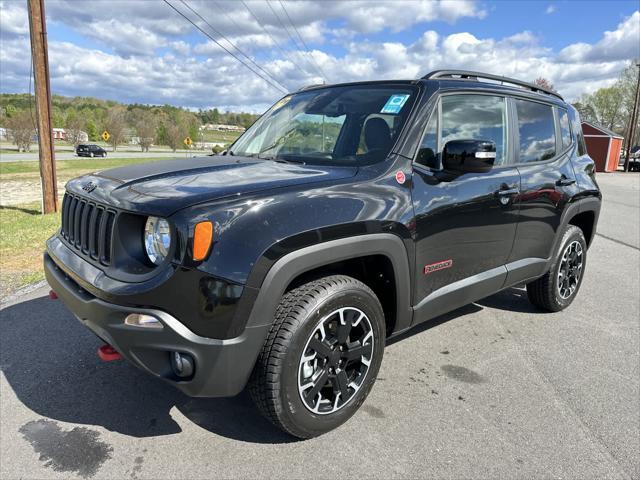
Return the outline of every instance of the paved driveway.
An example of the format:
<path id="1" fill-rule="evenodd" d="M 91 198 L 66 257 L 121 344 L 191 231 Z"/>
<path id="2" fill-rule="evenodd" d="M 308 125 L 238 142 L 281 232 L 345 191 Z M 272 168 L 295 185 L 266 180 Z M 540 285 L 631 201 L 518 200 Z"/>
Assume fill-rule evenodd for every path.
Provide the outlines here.
<path id="1" fill-rule="evenodd" d="M 512 289 L 456 311 L 414 331 L 388 346 L 377 384 L 360 412 L 346 425 L 322 437 L 300 443 L 280 433 L 259 416 L 245 393 L 233 399 L 191 399 L 123 362 L 101 363 L 94 352 L 100 343 L 74 319 L 59 302 L 47 300 L 45 287 L 5 307 L 1 314 L 0 445 L 0 477 L 5 478 L 259 478 L 396 478 L 403 477 L 490 478 L 640 478 L 639 301 L 640 251 L 640 177 L 636 174 L 599 176 L 606 197 L 597 238 L 589 252 L 587 273 L 579 297 L 569 310 L 556 314 L 541 314 L 530 305 L 520 289 Z"/>

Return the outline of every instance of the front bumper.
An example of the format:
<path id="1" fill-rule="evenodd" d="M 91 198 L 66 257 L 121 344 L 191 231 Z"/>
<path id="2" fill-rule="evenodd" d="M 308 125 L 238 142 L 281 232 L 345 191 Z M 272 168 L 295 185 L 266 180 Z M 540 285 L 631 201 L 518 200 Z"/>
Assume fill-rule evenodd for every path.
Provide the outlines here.
<path id="1" fill-rule="evenodd" d="M 140 368 L 171 383 L 188 395 L 202 397 L 213 397 L 232 396 L 241 392 L 246 385 L 256 359 L 269 330 L 269 325 L 247 327 L 241 335 L 230 339 L 212 339 L 196 335 L 177 319 L 163 311 L 147 308 L 125 307 L 100 300 L 82 288 L 59 267 L 49 254 L 44 253 L 44 266 L 46 279 L 53 290 L 68 308 L 82 323 L 104 341 L 112 345 L 120 354 Z M 193 377 L 188 380 L 182 380 L 174 375 L 170 366 L 170 352 L 189 353 L 194 358 L 195 370 Z M 129 313 L 142 313 L 154 316 L 164 325 L 162 330 L 147 329 L 125 325 L 124 320 Z"/>

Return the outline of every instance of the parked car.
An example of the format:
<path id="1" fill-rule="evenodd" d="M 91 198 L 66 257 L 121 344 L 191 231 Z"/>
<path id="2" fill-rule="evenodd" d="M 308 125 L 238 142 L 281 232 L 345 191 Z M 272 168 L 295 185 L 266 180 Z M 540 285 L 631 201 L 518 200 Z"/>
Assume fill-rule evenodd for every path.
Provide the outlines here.
<path id="1" fill-rule="evenodd" d="M 95 157 L 106 157 L 108 152 L 101 147 L 97 145 L 93 144 L 80 144 L 76 149 L 76 156 Z"/>
<path id="2" fill-rule="evenodd" d="M 529 300 L 543 311 L 555 312 L 567 308 L 575 300 L 585 273 L 588 248 L 594 238 L 601 202 L 593 161 L 587 154 L 578 113 L 555 92 L 517 80 L 472 72 L 436 71 L 419 80 L 366 82 L 310 87 L 280 99 L 222 155 L 123 167 L 80 177 L 67 183 L 60 231 L 47 241 L 44 266 L 53 297 L 59 297 L 84 325 L 106 343 L 98 351 L 104 360 L 123 358 L 194 397 L 234 396 L 247 387 L 264 416 L 293 436 L 308 439 L 340 426 L 358 410 L 373 387 L 382 361 L 385 342 L 434 317 L 513 286 L 525 283 Z"/>

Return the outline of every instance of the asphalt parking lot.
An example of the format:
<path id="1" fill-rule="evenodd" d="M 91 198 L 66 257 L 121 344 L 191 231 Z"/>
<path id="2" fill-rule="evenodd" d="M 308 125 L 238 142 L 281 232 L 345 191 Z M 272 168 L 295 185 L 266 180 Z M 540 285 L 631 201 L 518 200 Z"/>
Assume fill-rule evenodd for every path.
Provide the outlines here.
<path id="1" fill-rule="evenodd" d="M 102 363 L 94 353 L 100 342 L 67 312 L 61 303 L 47 299 L 45 287 L 4 306 L 0 321 L 0 478 L 419 478 L 640 478 L 640 175 L 619 173 L 598 175 L 605 199 L 597 236 L 588 254 L 586 275 L 578 298 L 566 312 L 545 315 L 531 307 L 521 289 L 509 290 L 458 310 L 417 329 L 387 347 L 379 379 L 364 407 L 346 425 L 320 438 L 297 442 L 276 430 L 257 413 L 246 394 L 230 399 L 191 399 L 123 362 Z"/>

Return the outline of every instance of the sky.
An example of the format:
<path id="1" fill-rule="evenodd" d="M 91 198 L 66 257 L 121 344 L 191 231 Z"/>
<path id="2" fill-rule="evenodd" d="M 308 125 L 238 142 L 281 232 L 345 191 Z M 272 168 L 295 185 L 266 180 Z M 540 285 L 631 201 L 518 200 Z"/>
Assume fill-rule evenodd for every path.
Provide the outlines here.
<path id="1" fill-rule="evenodd" d="M 52 93 L 69 96 L 90 96 L 130 103 L 171 104 L 193 109 L 218 107 L 223 110 L 261 112 L 286 93 L 311 84 L 369 80 L 418 78 L 433 70 L 457 68 L 487 72 L 531 81 L 541 76 L 547 78 L 568 101 L 613 83 L 630 60 L 640 58 L 640 2 L 636 1 L 511 1 L 441 0 L 426 1 L 186 0 L 143 0 L 121 1 L 45 0 Z M 26 0 L 0 0 L 0 93 L 21 93 L 29 90 L 30 60 L 29 31 Z M 180 13 L 205 31 L 201 32 Z"/>

